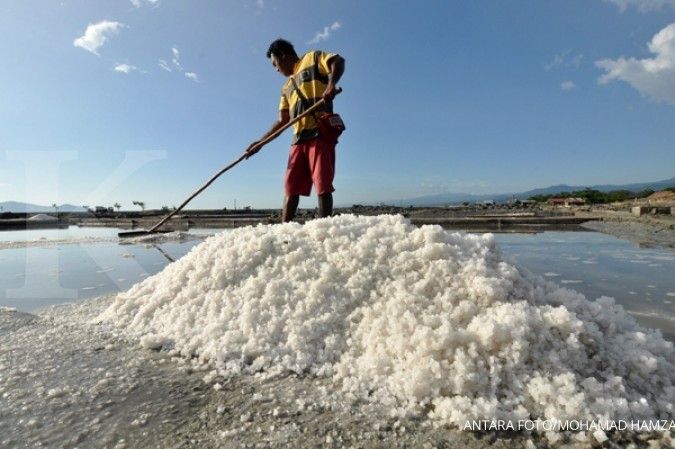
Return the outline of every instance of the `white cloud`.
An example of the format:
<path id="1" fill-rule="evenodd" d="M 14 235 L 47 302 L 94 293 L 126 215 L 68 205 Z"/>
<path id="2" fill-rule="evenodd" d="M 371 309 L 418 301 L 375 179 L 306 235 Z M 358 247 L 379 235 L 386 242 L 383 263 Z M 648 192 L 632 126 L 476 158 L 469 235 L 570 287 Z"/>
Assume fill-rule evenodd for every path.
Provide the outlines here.
<path id="1" fill-rule="evenodd" d="M 96 24 L 90 24 L 85 31 L 84 35 L 74 40 L 73 45 L 84 49 L 94 54 L 98 55 L 98 49 L 105 43 L 109 36 L 117 34 L 124 25 L 118 22 L 104 20 Z"/>
<path id="2" fill-rule="evenodd" d="M 256 0 L 256 4 L 259 8 L 263 8 L 264 6 L 264 0 Z"/>
<path id="3" fill-rule="evenodd" d="M 606 2 L 610 2 L 616 4 L 621 12 L 624 12 L 627 8 L 632 6 L 636 8 L 642 12 L 660 10 L 665 6 L 669 6 L 675 9 L 675 0 L 603 0 Z"/>
<path id="4" fill-rule="evenodd" d="M 145 3 L 147 3 L 151 5 L 156 6 L 159 4 L 159 0 L 130 0 L 134 7 L 139 8 Z"/>
<path id="5" fill-rule="evenodd" d="M 566 50 L 559 54 L 555 55 L 553 61 L 552 61 L 544 66 L 545 70 L 549 71 L 555 68 L 573 68 L 578 69 L 583 59 L 583 55 L 579 54 L 572 56 L 571 54 L 571 50 Z"/>
<path id="6" fill-rule="evenodd" d="M 570 91 L 576 88 L 576 84 L 572 81 L 571 80 L 568 80 L 564 81 L 560 84 L 560 88 L 564 91 Z"/>
<path id="7" fill-rule="evenodd" d="M 169 65 L 166 60 L 160 59 L 158 65 L 164 70 L 170 72 L 172 72 L 172 68 Z"/>
<path id="8" fill-rule="evenodd" d="M 175 47 L 171 47 L 172 55 L 171 63 L 170 63 L 163 59 L 160 59 L 158 64 L 160 68 L 168 72 L 172 72 L 175 70 L 183 73 L 185 77 L 195 82 L 199 82 L 199 78 L 197 73 L 191 71 L 187 72 L 184 69 L 180 61 L 180 51 Z"/>
<path id="9" fill-rule="evenodd" d="M 323 32 L 318 32 L 313 39 L 307 42 L 307 44 L 316 44 L 321 41 L 328 39 L 333 31 L 336 31 L 341 28 L 341 24 L 339 22 L 335 21 L 332 25 L 324 27 Z"/>
<path id="10" fill-rule="evenodd" d="M 130 73 L 130 72 L 138 70 L 136 66 L 123 63 L 124 64 L 117 64 L 114 69 L 114 71 L 126 74 Z"/>
<path id="11" fill-rule="evenodd" d="M 180 63 L 180 53 L 178 49 L 174 47 L 171 48 L 173 56 L 172 61 L 172 62 L 177 69 L 181 71 L 183 70 L 183 69 Z"/>
<path id="12" fill-rule="evenodd" d="M 596 66 L 607 72 L 598 79 L 599 84 L 607 84 L 616 80 L 627 82 L 643 95 L 659 102 L 665 102 L 675 105 L 675 23 L 672 23 L 657 33 L 648 45 L 649 51 L 654 54 L 653 58 L 638 59 L 621 57 L 615 60 L 606 59 L 595 62 Z"/>

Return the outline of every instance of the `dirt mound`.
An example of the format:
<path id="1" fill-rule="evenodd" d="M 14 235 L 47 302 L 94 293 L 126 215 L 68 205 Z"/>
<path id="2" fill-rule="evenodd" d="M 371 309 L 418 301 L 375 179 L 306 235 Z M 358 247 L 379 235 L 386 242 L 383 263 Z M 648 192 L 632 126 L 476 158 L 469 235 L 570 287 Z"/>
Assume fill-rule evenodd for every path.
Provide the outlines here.
<path id="1" fill-rule="evenodd" d="M 675 192 L 665 190 L 663 191 L 657 192 L 651 195 L 647 198 L 650 204 L 657 204 L 670 205 L 675 206 Z"/>

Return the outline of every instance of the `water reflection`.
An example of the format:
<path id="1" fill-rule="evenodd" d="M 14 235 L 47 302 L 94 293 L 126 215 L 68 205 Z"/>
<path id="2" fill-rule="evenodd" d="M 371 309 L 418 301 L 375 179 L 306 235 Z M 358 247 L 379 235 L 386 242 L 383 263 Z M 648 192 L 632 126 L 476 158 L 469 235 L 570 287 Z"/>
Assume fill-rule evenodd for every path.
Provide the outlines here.
<path id="1" fill-rule="evenodd" d="M 12 307 L 21 311 L 32 312 L 47 306 L 78 301 L 126 290 L 139 281 L 160 271 L 166 266 L 186 254 L 200 239 L 159 244 L 131 244 L 117 240 L 117 228 L 78 228 L 73 226 L 65 230 L 54 230 L 12 231 L 1 233 L 2 239 L 8 246 L 0 250 L 0 306 Z M 218 231 L 214 230 L 200 230 L 194 233 L 205 237 Z"/>

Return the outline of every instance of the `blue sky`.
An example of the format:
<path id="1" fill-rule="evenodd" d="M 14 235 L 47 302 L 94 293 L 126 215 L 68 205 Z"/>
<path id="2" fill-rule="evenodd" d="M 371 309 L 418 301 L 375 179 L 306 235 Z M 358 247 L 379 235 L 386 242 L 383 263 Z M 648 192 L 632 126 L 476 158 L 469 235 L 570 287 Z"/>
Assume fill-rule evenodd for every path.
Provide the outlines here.
<path id="1" fill-rule="evenodd" d="M 264 57 L 268 43 L 279 36 L 291 40 L 299 52 L 317 48 L 342 54 L 348 63 L 336 107 L 348 126 L 339 145 L 335 200 L 337 204 L 376 202 L 444 192 L 514 192 L 555 184 L 625 183 L 665 179 L 675 175 L 675 0 L 441 1 L 409 2 L 244 0 L 240 1 L 134 0 L 4 0 L 0 5 L 0 52 L 4 59 L 0 80 L 0 199 L 32 202 L 112 205 L 116 201 L 129 210 L 134 199 L 153 207 L 177 205 L 222 166 L 239 156 L 275 119 L 282 78 Z M 235 167 L 192 203 L 192 207 L 260 207 L 279 207 L 290 134 L 285 134 L 251 159 Z M 301 207 L 314 207 L 315 198 L 302 200 Z"/>

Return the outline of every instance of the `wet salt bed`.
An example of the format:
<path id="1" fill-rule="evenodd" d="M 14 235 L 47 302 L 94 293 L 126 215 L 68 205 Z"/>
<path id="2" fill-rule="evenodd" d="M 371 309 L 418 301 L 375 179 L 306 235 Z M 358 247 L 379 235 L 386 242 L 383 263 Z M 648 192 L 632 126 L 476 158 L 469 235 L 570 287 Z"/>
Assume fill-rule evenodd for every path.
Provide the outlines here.
<path id="1" fill-rule="evenodd" d="M 595 298 L 603 295 L 612 297 L 644 324 L 661 329 L 668 339 L 675 341 L 675 275 L 675 252 L 671 249 L 647 248 L 636 247 L 633 243 L 600 233 L 590 232 L 547 232 L 533 235 L 519 234 L 495 234 L 495 240 L 507 255 L 513 257 L 516 262 L 533 272 L 562 286 L 574 289 L 589 298 Z"/>
<path id="2" fill-rule="evenodd" d="M 34 241 L 75 240 L 83 238 L 117 239 L 117 234 L 120 230 L 116 228 L 98 227 L 86 227 L 70 226 L 67 228 L 6 231 L 0 232 L 0 242 L 4 243 Z"/>
<path id="3" fill-rule="evenodd" d="M 675 356 L 672 344 L 637 323 L 611 300 L 592 293 L 585 298 L 576 293 L 600 281 L 616 287 L 618 302 L 647 305 L 646 294 L 675 293 L 660 269 L 673 270 L 672 252 L 646 250 L 594 233 L 484 236 L 448 233 L 436 227 L 415 228 L 399 217 L 356 218 L 347 216 L 300 225 L 248 228 L 224 232 L 206 241 L 141 243 L 121 245 L 104 242 L 0 250 L 0 282 L 5 294 L 0 305 L 19 309 L 0 309 L 0 447 L 94 447 L 245 447 L 264 440 L 264 446 L 285 447 L 302 435 L 314 444 L 372 442 L 361 447 L 414 447 L 412 435 L 427 434 L 433 447 L 460 435 L 449 433 L 471 418 L 673 419 Z M 542 443 L 602 441 L 616 436 L 597 433 L 561 437 L 556 434 L 533 436 L 535 446 Z M 80 302 L 77 306 L 54 308 L 37 316 L 20 313 L 60 302 Z M 533 447 L 529 435 L 503 447 Z M 486 447 L 486 442 L 463 441 L 457 447 Z M 24 276 L 5 276 L 23 261 Z M 83 301 L 121 290 L 123 295 Z M 654 443 L 670 442 L 670 436 L 660 435 Z"/>
<path id="4" fill-rule="evenodd" d="M 4 231 L 0 232 L 0 250 L 15 248 L 35 247 L 75 243 L 116 242 L 118 229 L 114 228 L 83 228 L 76 226 L 70 226 L 66 228 L 50 229 L 42 229 L 11 231 Z"/>

